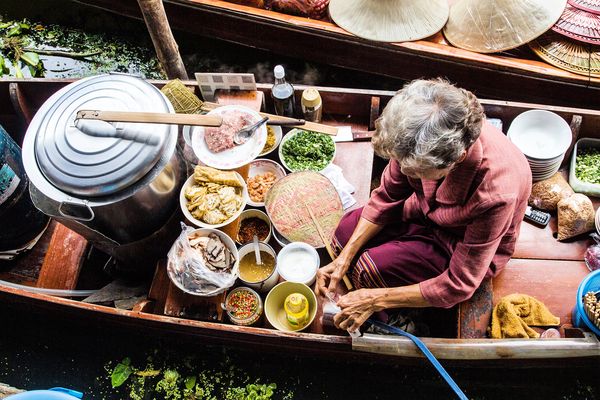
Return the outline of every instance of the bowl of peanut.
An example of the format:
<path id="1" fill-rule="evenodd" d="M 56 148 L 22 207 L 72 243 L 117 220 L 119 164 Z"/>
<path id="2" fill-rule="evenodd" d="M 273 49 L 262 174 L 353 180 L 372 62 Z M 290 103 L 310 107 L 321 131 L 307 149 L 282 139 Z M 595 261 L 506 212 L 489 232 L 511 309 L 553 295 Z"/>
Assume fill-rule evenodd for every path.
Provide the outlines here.
<path id="1" fill-rule="evenodd" d="M 250 163 L 247 185 L 249 198 L 247 203 L 251 206 L 256 207 L 264 207 L 264 203 L 265 197 L 268 191 L 274 184 L 278 180 L 286 176 L 285 169 L 278 163 L 272 160 L 266 159 L 256 159 Z"/>

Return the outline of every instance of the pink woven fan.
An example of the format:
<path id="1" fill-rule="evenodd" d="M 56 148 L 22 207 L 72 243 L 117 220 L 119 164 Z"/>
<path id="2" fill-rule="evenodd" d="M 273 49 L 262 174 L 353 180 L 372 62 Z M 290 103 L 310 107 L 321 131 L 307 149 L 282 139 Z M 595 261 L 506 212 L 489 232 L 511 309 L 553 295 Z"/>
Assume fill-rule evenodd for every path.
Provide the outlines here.
<path id="1" fill-rule="evenodd" d="M 596 14 L 600 14 L 600 0 L 568 0 L 568 3 L 578 9 L 590 12 Z"/>
<path id="2" fill-rule="evenodd" d="M 579 9 L 568 3 L 559 20 L 551 29 L 556 32 L 576 40 L 587 43 L 596 44 L 600 44 L 600 15 Z"/>

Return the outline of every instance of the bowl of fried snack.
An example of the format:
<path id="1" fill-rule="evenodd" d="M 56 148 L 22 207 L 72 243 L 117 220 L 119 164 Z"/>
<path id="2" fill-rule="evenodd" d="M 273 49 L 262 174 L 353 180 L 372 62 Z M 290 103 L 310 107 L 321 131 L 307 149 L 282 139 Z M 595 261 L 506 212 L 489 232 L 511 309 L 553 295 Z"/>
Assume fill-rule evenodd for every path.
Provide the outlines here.
<path id="1" fill-rule="evenodd" d="M 185 182 L 180 193 L 180 206 L 186 218 L 196 226 L 204 228 L 217 228 L 225 226 L 235 220 L 242 212 L 248 200 L 248 194 L 246 184 L 241 175 L 234 171 L 224 171 L 205 166 L 196 166 L 193 174 Z"/>
<path id="2" fill-rule="evenodd" d="M 265 197 L 268 191 L 274 184 L 278 180 L 286 176 L 285 169 L 278 163 L 272 160 L 266 159 L 257 159 L 251 162 L 247 182 L 246 180 L 249 199 L 248 200 L 248 205 L 255 207 L 264 207 Z"/>

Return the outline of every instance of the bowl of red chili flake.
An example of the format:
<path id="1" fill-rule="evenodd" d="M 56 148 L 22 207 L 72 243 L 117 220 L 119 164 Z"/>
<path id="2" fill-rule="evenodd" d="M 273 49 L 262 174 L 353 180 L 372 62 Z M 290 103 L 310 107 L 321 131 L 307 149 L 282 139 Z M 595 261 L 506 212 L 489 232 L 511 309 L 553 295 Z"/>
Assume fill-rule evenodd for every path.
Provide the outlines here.
<path id="1" fill-rule="evenodd" d="M 259 319 L 263 312 L 263 303 L 258 293 L 251 289 L 246 287 L 238 287 L 231 291 L 226 298 L 224 307 L 231 322 L 237 325 L 243 325 L 245 326 L 254 324 Z"/>

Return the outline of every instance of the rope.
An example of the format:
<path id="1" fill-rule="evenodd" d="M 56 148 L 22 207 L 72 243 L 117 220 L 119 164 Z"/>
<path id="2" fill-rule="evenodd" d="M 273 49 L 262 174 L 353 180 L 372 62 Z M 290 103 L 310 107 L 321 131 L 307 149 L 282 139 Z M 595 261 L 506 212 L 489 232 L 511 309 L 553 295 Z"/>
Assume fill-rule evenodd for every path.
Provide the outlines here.
<path id="1" fill-rule="evenodd" d="M 366 321 L 381 329 L 391 333 L 406 337 L 413 341 L 415 345 L 419 348 L 426 357 L 436 369 L 441 376 L 448 384 L 452 389 L 458 398 L 462 400 L 468 400 L 468 398 L 456 383 L 423 342 L 417 337 L 407 332 L 376 320 L 369 319 Z"/>

